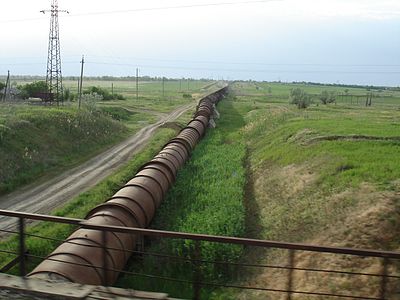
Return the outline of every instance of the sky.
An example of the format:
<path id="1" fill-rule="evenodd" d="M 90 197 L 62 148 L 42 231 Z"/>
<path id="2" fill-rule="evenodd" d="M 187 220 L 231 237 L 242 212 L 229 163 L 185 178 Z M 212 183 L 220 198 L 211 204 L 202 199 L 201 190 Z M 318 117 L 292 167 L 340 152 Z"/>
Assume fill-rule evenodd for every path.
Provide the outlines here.
<path id="1" fill-rule="evenodd" d="M 264 1 L 238 0 L 149 0 L 145 1 L 129 0 L 59 0 L 59 9 L 68 10 L 70 14 L 60 13 L 60 32 L 63 76 L 79 76 L 81 56 L 85 56 L 85 76 L 134 76 L 137 67 L 141 75 L 173 77 L 278 81 L 307 81 L 328 83 L 400 86 L 400 0 L 268 0 Z M 50 7 L 51 0 L 15 0 L 3 2 L 0 11 L 0 75 L 5 75 L 9 69 L 13 75 L 46 75 L 46 66 L 50 15 L 39 12 Z"/>

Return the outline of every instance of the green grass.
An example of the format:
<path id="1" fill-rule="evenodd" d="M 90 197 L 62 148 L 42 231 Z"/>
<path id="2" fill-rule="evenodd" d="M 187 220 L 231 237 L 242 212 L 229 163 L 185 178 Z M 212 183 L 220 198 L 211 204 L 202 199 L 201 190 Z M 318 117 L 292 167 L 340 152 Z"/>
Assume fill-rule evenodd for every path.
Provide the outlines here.
<path id="1" fill-rule="evenodd" d="M 128 130 L 123 124 L 98 111 L 77 110 L 70 108 L 61 109 L 24 106 L 9 106 L 1 105 L 0 110 L 0 164 L 0 194 L 11 191 L 20 186 L 29 182 L 46 173 L 54 174 L 59 170 L 82 161 L 109 146 L 121 140 L 128 135 Z"/>
<path id="2" fill-rule="evenodd" d="M 221 118 L 216 129 L 209 129 L 207 135 L 195 149 L 191 158 L 182 170 L 178 174 L 176 182 L 169 192 L 157 213 L 151 227 L 159 229 L 185 232 L 232 236 L 243 236 L 245 229 L 244 219 L 245 215 L 243 203 L 245 180 L 245 147 L 243 136 L 238 130 L 244 123 L 243 119 L 232 106 L 231 100 L 225 98 L 218 107 L 221 113 Z M 134 259 L 128 269 L 135 272 L 147 273 L 176 278 L 191 280 L 192 268 L 189 264 L 181 264 L 163 260 L 158 261 L 154 257 L 145 256 L 143 260 Z M 175 297 L 191 298 L 191 285 L 179 284 L 161 280 L 157 281 L 139 277 L 123 276 L 117 284 L 124 287 L 166 292 Z M 201 258 L 213 261 L 236 261 L 242 253 L 242 247 L 213 243 L 201 243 Z M 153 242 L 147 250 L 151 252 L 158 252 L 166 254 L 180 254 L 186 257 L 192 257 L 194 245 L 191 241 L 163 240 L 158 242 Z M 202 279 L 225 281 L 231 269 L 212 264 L 202 266 Z M 203 289 L 203 297 L 207 298 L 212 290 Z"/>
<path id="3" fill-rule="evenodd" d="M 182 97 L 184 93 L 203 93 L 214 87 L 204 88 L 211 82 L 203 81 L 190 81 L 189 90 L 184 89 L 184 84 L 180 90 L 179 81 L 165 81 L 165 96 L 159 91 L 161 81 L 140 82 L 140 92 L 138 101 L 135 96 L 135 83 L 116 79 L 112 81 L 96 80 L 86 80 L 84 86 L 99 86 L 111 93 L 111 84 L 114 84 L 114 92 L 123 94 L 126 100 L 102 101 L 84 100 L 82 104 L 83 109 L 78 111 L 77 102 L 66 102 L 64 106 L 58 108 L 19 104 L 0 104 L 0 171 L 0 195 L 14 190 L 19 187 L 37 180 L 43 181 L 65 170 L 81 163 L 120 141 L 144 127 L 157 121 L 161 113 L 167 113 L 194 100 Z M 74 93 L 77 86 L 75 81 L 65 80 L 64 85 Z"/>
<path id="4" fill-rule="evenodd" d="M 138 168 L 153 157 L 169 139 L 176 135 L 176 131 L 168 128 L 164 128 L 158 130 L 147 146 L 130 161 L 113 175 L 102 181 L 93 188 L 86 192 L 79 195 L 63 207 L 53 212 L 52 215 L 76 218 L 84 218 L 90 210 L 99 204 L 104 202 L 124 184 L 136 174 Z M 64 240 L 74 229 L 72 226 L 59 224 L 42 222 L 27 229 L 28 234 L 34 234 L 59 240 Z M 60 242 L 56 241 L 51 241 L 30 237 L 26 238 L 26 246 L 31 255 L 40 256 L 45 256 L 55 249 Z M 17 238 L 10 238 L 7 240 L 0 242 L 0 250 L 18 251 L 18 243 Z M 0 252 L 0 267 L 15 257 Z M 41 260 L 39 259 L 30 260 L 28 268 L 31 271 Z M 16 268 L 10 272 L 16 274 L 18 269 Z"/>

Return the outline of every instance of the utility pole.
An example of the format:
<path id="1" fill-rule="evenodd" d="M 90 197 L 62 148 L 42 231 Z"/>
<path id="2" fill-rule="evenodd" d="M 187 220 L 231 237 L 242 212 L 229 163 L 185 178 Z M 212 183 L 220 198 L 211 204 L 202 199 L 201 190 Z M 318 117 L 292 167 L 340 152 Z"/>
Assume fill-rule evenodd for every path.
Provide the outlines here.
<path id="1" fill-rule="evenodd" d="M 81 67 L 80 83 L 79 88 L 79 102 L 78 106 L 80 110 L 81 107 L 82 90 L 83 77 L 84 67 L 84 56 L 82 56 Z"/>
<path id="2" fill-rule="evenodd" d="M 162 95 L 164 99 L 165 96 L 165 77 L 163 77 L 162 80 Z"/>
<path id="3" fill-rule="evenodd" d="M 139 81 L 139 70 L 140 69 L 136 68 L 136 101 L 138 101 L 138 97 Z"/>
<path id="4" fill-rule="evenodd" d="M 58 14 L 62 12 L 70 13 L 66 10 L 58 10 L 58 0 L 51 0 L 51 10 L 41 10 L 42 13 L 50 12 L 51 15 L 50 24 L 48 51 L 47 68 L 46 79 L 47 93 L 45 101 L 54 102 L 52 101 L 56 100 L 58 106 L 60 101 L 63 102 L 63 91 L 62 82 L 61 61 L 60 44 L 59 33 L 59 27 Z"/>
<path id="5" fill-rule="evenodd" d="M 8 76 L 7 74 L 6 84 L 4 90 L 3 100 L 5 101 L 9 100 L 8 97 L 9 99 L 10 91 L 10 72 L 8 69 Z"/>

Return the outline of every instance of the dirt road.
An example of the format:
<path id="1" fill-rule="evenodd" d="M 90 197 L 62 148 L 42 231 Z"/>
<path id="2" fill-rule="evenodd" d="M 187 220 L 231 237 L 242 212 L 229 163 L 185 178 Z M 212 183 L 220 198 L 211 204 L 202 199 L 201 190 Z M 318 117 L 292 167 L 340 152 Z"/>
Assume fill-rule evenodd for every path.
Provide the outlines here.
<path id="1" fill-rule="evenodd" d="M 22 190 L 16 191 L 6 196 L 0 197 L 0 209 L 10 210 L 24 212 L 46 214 L 67 202 L 79 194 L 89 189 L 108 176 L 125 163 L 144 146 L 157 128 L 167 122 L 173 121 L 185 112 L 196 105 L 192 103 L 179 108 L 168 114 L 161 116 L 158 122 L 143 128 L 130 138 L 95 157 L 83 164 L 73 169 L 69 170 L 49 181 L 36 186 L 31 186 Z M 16 225 L 16 221 L 11 218 L 0 217 L 0 229 L 7 230 L 13 229 Z"/>

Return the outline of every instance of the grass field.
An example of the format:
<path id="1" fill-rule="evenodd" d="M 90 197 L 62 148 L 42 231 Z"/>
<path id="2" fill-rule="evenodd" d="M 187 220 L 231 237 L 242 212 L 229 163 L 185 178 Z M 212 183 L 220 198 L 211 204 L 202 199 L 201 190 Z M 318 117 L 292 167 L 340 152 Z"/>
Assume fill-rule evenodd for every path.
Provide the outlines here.
<path id="1" fill-rule="evenodd" d="M 112 81 L 98 80 L 91 80 L 85 81 L 83 89 L 93 86 L 111 90 L 113 84 L 115 93 L 121 93 L 125 100 L 103 101 L 95 100 L 90 97 L 84 97 L 82 103 L 82 110 L 78 109 L 75 96 L 75 102 L 65 102 L 63 106 L 57 107 L 47 107 L 17 103 L 0 103 L 0 163 L 2 167 L 0 171 L 0 194 L 12 191 L 21 186 L 39 178 L 42 181 L 64 170 L 80 163 L 120 141 L 147 125 L 153 123 L 162 115 L 193 101 L 192 94 L 199 95 L 206 92 L 210 82 L 202 81 L 190 81 L 188 91 L 187 86 L 181 86 L 179 81 L 165 81 L 165 91 L 163 95 L 161 81 L 140 82 L 140 97 L 136 100 L 135 83 L 116 79 Z M 77 85 L 74 81 L 64 80 L 65 89 L 71 89 L 71 93 L 76 93 Z M 27 82 L 18 82 L 22 84 Z"/>
<path id="2" fill-rule="evenodd" d="M 210 129 L 204 139 L 195 150 L 190 161 L 179 173 L 176 183 L 157 212 L 152 228 L 202 233 L 251 237 L 255 238 L 361 248 L 370 248 L 400 251 L 400 208 L 398 195 L 400 191 L 400 162 L 398 158 L 400 147 L 400 92 L 395 90 L 381 90 L 349 87 L 346 95 L 337 97 L 336 104 L 321 105 L 317 97 L 323 89 L 345 94 L 345 87 L 296 84 L 238 82 L 233 85 L 232 95 L 220 103 L 221 118 L 216 129 Z M 278 264 L 283 262 L 279 253 L 204 244 L 201 250 L 204 259 L 237 261 Z M 158 260 L 147 256 L 133 258 L 128 270 L 181 278 L 190 280 L 189 267 Z M 119 278 L 118 286 L 170 292 L 173 297 L 191 297 L 191 287 L 162 281 L 146 280 L 139 276 Z M 229 270 L 210 267 L 203 270 L 205 278 L 222 282 L 246 283 L 259 282 L 269 278 L 267 283 L 273 286 L 279 284 L 272 273 L 244 271 L 236 278 Z M 371 292 L 368 283 L 333 281 L 327 283 L 323 277 L 314 279 L 312 284 L 305 281 L 298 282 L 297 288 L 308 290 L 322 287 L 331 290 Z M 262 293 L 203 289 L 203 297 L 217 299 L 275 299 L 270 294 Z M 150 252 L 190 255 L 194 245 L 189 243 L 153 241 L 145 248 Z M 298 86 L 312 95 L 315 103 L 302 111 L 289 103 L 289 90 Z M 332 259 L 328 262 L 330 267 L 367 270 L 380 267 L 366 261 L 344 261 Z M 102 104 L 110 114 L 116 113 L 122 119 L 128 110 L 143 109 L 131 99 L 121 108 L 116 101 Z M 90 208 L 84 204 L 93 198 L 90 194 L 81 196 L 79 201 L 58 213 L 79 217 L 84 214 L 75 210 L 79 206 Z M 68 231 L 64 229 L 52 229 L 50 225 L 42 225 L 33 231 L 63 238 Z M 302 255 L 303 263 L 311 267 L 328 263 L 319 257 Z M 95 194 L 109 195 L 118 185 L 113 182 L 105 182 Z M 32 241 L 30 245 L 40 255 L 46 254 L 54 244 L 43 246 Z M 167 111 L 169 106 L 162 102 L 153 104 L 149 110 Z M 365 107 L 365 96 L 372 91 L 374 95 L 372 106 Z M 186 121 L 189 116 L 184 115 L 181 120 Z M 15 242 L 8 247 L 15 248 Z"/>
<path id="3" fill-rule="evenodd" d="M 385 91 L 387 97 L 374 100 L 371 107 L 365 107 L 365 102 L 360 100 L 369 92 L 365 89 L 351 88 L 351 93 L 360 97 L 359 103 L 338 99 L 337 104 L 323 105 L 317 102 L 317 95 L 324 89 L 334 91 L 335 87 L 300 85 L 304 89 L 315 97 L 314 104 L 304 111 L 288 104 L 289 90 L 299 85 L 291 85 L 259 83 L 235 83 L 233 91 L 236 96 L 224 100 L 219 107 L 222 116 L 217 128 L 211 132 L 195 151 L 191 161 L 180 174 L 176 184 L 158 212 L 153 224 L 154 228 L 227 235 L 243 235 L 241 226 L 232 231 L 218 231 L 220 223 L 230 224 L 232 215 L 239 225 L 245 217 L 245 235 L 248 237 L 351 247 L 399 250 L 400 242 L 396 234 L 400 228 L 398 199 L 393 196 L 399 191 L 399 162 L 397 158 L 400 148 L 400 101 L 398 92 Z M 187 279 L 190 266 L 185 267 L 163 260 L 146 256 L 132 261 L 131 271 Z M 148 280 L 136 277 L 122 277 L 118 285 L 129 287 L 143 287 L 150 290 L 166 291 L 177 297 L 191 297 L 191 287 L 160 280 Z M 246 183 L 244 197 L 238 194 L 235 212 L 231 212 L 229 204 L 233 195 L 223 189 L 214 192 L 214 185 L 234 190 L 238 185 L 219 175 L 229 173 L 230 163 L 235 161 L 235 155 L 231 154 L 238 149 L 245 154 L 240 161 L 247 171 L 237 173 Z M 221 282 L 232 281 L 236 283 L 259 281 L 268 274 L 246 271 L 235 279 L 234 274 L 204 267 L 205 278 Z M 236 292 L 232 290 L 211 290 L 203 288 L 203 297 L 219 299 L 274 299 L 274 295 L 251 292 Z M 281 257 L 279 252 L 265 252 L 248 248 L 238 260 L 251 263 L 257 262 L 280 263 Z M 152 253 L 189 254 L 190 244 L 152 242 L 147 250 Z M 313 287 L 302 281 L 304 289 L 319 288 L 351 290 L 370 291 L 354 282 L 343 284 L 335 280 L 329 284 L 317 278 Z M 212 245 L 218 250 L 214 256 L 205 250 L 205 260 L 220 260 L 225 253 L 233 260 L 238 259 L 238 255 Z M 347 268 L 370 268 L 373 263 L 355 261 Z M 214 144 L 214 140 L 219 131 L 223 137 L 223 143 Z M 331 260 L 332 266 L 340 267 L 344 262 Z M 371 232 L 362 231 L 363 226 L 377 228 Z M 212 192 L 208 198 L 203 195 L 204 187 Z M 207 160 L 200 154 L 204 148 L 208 151 Z M 220 192 L 230 196 L 228 200 L 220 199 Z M 280 283 L 270 280 L 272 288 Z M 322 259 L 316 258 L 319 264 L 327 264 Z M 312 259 L 304 256 L 305 263 Z M 211 201 L 204 205 L 204 198 Z M 223 207 L 212 205 L 216 202 Z"/>
<path id="4" fill-rule="evenodd" d="M 385 91 L 387 97 L 374 100 L 371 107 L 365 107 L 365 102 L 339 101 L 335 104 L 323 105 L 316 101 L 304 111 L 288 104 L 289 89 L 299 85 L 276 86 L 268 84 L 256 84 L 238 83 L 234 89 L 237 95 L 233 105 L 245 119 L 245 125 L 241 130 L 247 142 L 248 156 L 248 183 L 245 203 L 247 212 L 246 227 L 247 236 L 257 238 L 361 248 L 370 248 L 400 251 L 400 242 L 396 233 L 400 230 L 398 193 L 400 189 L 400 178 L 398 154 L 400 149 L 400 100 L 398 91 Z M 339 279 L 328 284 L 318 277 L 313 286 L 304 280 L 296 287 L 300 289 L 325 288 L 328 292 L 339 289 L 343 291 L 369 292 L 367 283 L 362 286 L 356 282 L 341 283 Z M 249 250 L 242 259 L 248 262 L 284 263 L 278 254 Z M 216 296 L 245 299 L 275 299 L 266 293 L 224 291 Z M 249 271 L 244 277 L 245 282 L 256 282 L 274 275 L 270 272 L 253 273 Z M 317 94 L 323 89 L 334 90 L 330 87 L 300 85 L 306 92 Z M 356 261 L 346 264 L 348 268 L 360 268 L 365 271 L 377 262 L 369 264 Z M 311 267 L 327 263 L 319 258 L 304 256 L 304 261 Z M 332 259 L 329 266 L 340 268 L 345 262 Z M 352 94 L 365 95 L 368 91 L 364 89 L 351 89 Z M 278 281 L 270 280 L 269 287 L 279 286 Z M 265 93 L 270 85 L 272 93 Z"/>

